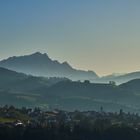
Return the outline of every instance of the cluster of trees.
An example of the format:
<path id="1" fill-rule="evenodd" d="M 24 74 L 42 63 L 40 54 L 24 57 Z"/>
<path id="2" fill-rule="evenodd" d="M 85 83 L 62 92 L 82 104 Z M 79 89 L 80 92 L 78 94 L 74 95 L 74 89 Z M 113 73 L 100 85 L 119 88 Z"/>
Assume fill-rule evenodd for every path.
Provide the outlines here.
<path id="1" fill-rule="evenodd" d="M 79 140 L 139 140 L 140 138 L 140 130 L 135 130 L 135 129 L 123 126 L 111 126 L 110 128 L 104 129 L 98 128 L 98 129 L 87 126 L 75 125 L 73 129 L 71 129 L 70 125 L 60 124 L 62 125 L 57 126 L 43 127 L 39 127 L 39 126 L 34 128 L 30 127 L 25 127 L 27 128 L 21 127 L 0 127 L 0 138 L 3 140 L 32 140 L 30 139 L 37 140 Z"/>

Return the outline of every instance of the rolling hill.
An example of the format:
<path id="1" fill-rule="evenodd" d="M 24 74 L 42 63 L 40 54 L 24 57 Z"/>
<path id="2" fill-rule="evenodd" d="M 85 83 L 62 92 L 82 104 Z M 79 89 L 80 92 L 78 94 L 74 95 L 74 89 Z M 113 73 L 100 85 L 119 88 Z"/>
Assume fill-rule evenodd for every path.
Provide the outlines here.
<path id="1" fill-rule="evenodd" d="M 116 86 L 109 84 L 98 84 L 94 83 L 78 82 L 67 81 L 63 81 L 58 83 L 57 83 L 47 88 L 43 88 L 36 90 L 37 93 L 41 93 L 44 94 L 44 98 L 50 106 L 55 106 L 55 108 L 68 109 L 73 110 L 77 109 L 84 110 L 92 110 L 92 109 L 96 110 L 100 108 L 102 106 L 107 110 L 113 111 L 116 110 L 118 111 L 121 107 L 127 111 L 139 111 L 140 102 L 140 96 L 135 94 L 133 91 L 129 91 L 124 89 L 120 86 Z"/>
<path id="2" fill-rule="evenodd" d="M 33 107 L 38 106 L 45 109 L 49 109 L 56 108 L 68 110 L 98 110 L 102 105 L 105 110 L 110 111 L 119 111 L 122 107 L 125 111 L 136 112 L 140 112 L 140 90 L 139 86 L 140 84 L 140 80 L 134 80 L 118 86 L 111 84 L 103 84 L 91 83 L 88 81 L 81 82 L 79 81 L 74 82 L 64 78 L 50 78 L 50 79 L 42 77 L 37 77 L 20 73 L 3 68 L 0 68 L 0 105 L 6 105 L 4 104 L 13 105 L 20 107 L 25 106 L 29 107 Z"/>

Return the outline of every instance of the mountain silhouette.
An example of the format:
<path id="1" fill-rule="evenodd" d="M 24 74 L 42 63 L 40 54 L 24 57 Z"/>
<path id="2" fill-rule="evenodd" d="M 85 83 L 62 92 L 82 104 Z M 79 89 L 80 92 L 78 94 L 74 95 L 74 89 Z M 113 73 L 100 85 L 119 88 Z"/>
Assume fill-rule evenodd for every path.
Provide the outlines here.
<path id="1" fill-rule="evenodd" d="M 55 60 L 51 60 L 46 53 L 43 54 L 39 52 L 37 52 L 30 55 L 20 56 L 16 57 L 16 56 L 0 61 L 0 67 L 2 67 L 19 72 L 20 72 L 37 76 L 52 77 L 65 77 L 74 80 L 82 80 L 89 79 L 87 80 L 94 79 L 98 78 L 98 77 L 96 73 L 92 71 L 88 71 L 78 70 L 73 68 L 66 62 L 61 63 Z"/>

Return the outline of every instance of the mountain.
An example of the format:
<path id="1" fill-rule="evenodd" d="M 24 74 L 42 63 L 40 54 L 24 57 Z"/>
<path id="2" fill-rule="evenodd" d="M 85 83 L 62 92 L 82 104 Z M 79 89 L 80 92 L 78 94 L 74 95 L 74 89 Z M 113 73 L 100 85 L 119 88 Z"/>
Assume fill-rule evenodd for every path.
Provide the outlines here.
<path id="1" fill-rule="evenodd" d="M 37 76 L 52 77 L 65 77 L 74 80 L 82 80 L 89 79 L 87 80 L 98 78 L 97 74 L 95 72 L 91 71 L 89 71 L 77 70 L 71 67 L 67 62 L 61 63 L 57 61 L 53 60 L 51 60 L 45 52 L 45 54 L 39 53 L 41 52 L 36 52 L 36 53 L 29 55 L 22 56 L 16 57 L 11 57 L 5 60 L 0 61 L 0 67 L 2 67 L 19 72 L 20 72 Z"/>
<path id="2" fill-rule="evenodd" d="M 118 85 L 124 83 L 125 83 L 131 80 L 138 79 L 140 79 L 140 71 L 136 72 L 134 72 L 126 74 L 116 75 L 110 75 L 103 77 L 98 78 L 94 81 L 100 83 L 109 83 L 109 81 L 115 81 L 117 85 L 118 83 Z"/>

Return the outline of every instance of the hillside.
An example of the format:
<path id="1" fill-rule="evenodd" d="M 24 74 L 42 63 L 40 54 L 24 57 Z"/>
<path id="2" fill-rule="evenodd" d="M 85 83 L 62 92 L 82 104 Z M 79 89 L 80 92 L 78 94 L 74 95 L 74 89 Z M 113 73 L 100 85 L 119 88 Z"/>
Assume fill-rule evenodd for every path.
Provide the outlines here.
<path id="1" fill-rule="evenodd" d="M 69 79 L 63 78 L 52 78 L 36 77 L 31 75 L 27 75 L 22 73 L 20 73 L 13 71 L 3 68 L 0 67 L 0 88 L 1 90 L 16 91 L 16 92 L 18 91 L 22 92 L 20 91 L 27 91 L 34 90 L 38 88 L 45 87 L 43 86 L 47 87 L 60 81 L 67 80 Z"/>
<path id="2" fill-rule="evenodd" d="M 136 79 L 132 80 L 126 83 L 121 84 L 120 87 L 128 91 L 132 91 L 138 94 L 140 94 L 140 79 Z"/>
<path id="3" fill-rule="evenodd" d="M 47 88 L 41 89 L 36 90 L 36 92 L 41 93 L 43 93 L 45 97 L 48 104 L 50 104 L 50 106 L 54 106 L 54 104 L 56 108 L 67 109 L 72 109 L 72 110 L 76 109 L 87 110 L 94 109 L 98 109 L 102 106 L 104 106 L 104 108 L 111 111 L 116 110 L 120 110 L 118 109 L 122 108 L 128 111 L 137 110 L 139 108 L 140 102 L 139 104 L 140 97 L 134 94 L 133 91 L 129 91 L 124 89 L 119 86 L 115 86 L 110 84 L 98 84 L 82 82 L 83 83 L 79 82 L 66 81 L 64 82 L 60 82 L 53 85 Z"/>
<path id="4" fill-rule="evenodd" d="M 58 108 L 68 110 L 91 110 L 93 109 L 98 110 L 102 105 L 105 110 L 114 111 L 119 111 L 120 107 L 126 111 L 139 112 L 140 100 L 140 90 L 139 86 L 140 80 L 134 80 L 121 85 L 117 86 L 113 84 L 103 84 L 91 83 L 88 81 L 82 82 L 78 81 L 76 82 L 63 78 L 51 78 L 37 77 L 20 73 L 15 72 L 4 68 L 0 68 L 0 105 L 6 105 L 4 104 L 19 106 L 17 107 L 26 106 L 33 107 L 38 106 L 45 109 L 47 108 L 51 109 L 54 108 Z"/>
<path id="5" fill-rule="evenodd" d="M 22 73 L 18 73 L 4 68 L 0 68 L 0 105 L 4 105 L 6 104 L 18 106 L 39 106 L 44 99 L 43 99 L 41 94 L 34 94 L 33 90 L 34 91 L 39 88 L 46 87 L 48 87 L 56 83 L 65 80 L 69 80 L 65 78 L 52 78 L 36 77 L 29 75 L 24 74 Z"/>

